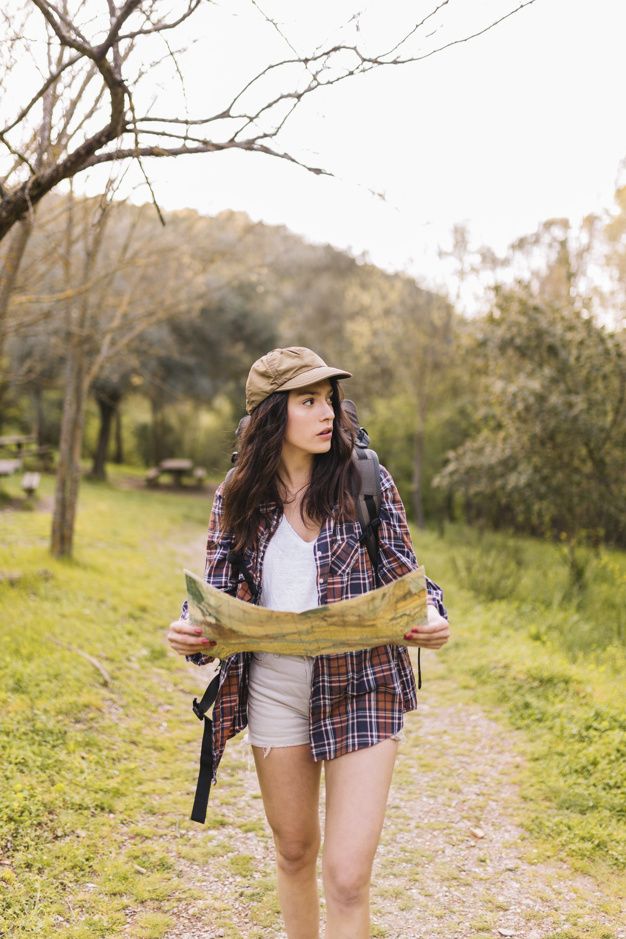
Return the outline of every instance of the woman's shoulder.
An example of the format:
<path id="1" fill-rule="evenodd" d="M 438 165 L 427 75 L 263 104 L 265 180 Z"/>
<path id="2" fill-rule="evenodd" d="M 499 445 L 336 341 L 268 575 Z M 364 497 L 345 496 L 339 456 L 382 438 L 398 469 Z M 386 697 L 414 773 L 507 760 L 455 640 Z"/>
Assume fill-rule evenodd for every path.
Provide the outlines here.
<path id="1" fill-rule="evenodd" d="M 234 466 L 228 471 L 225 476 L 217 486 L 214 492 L 214 500 L 218 501 L 220 505 L 223 501 L 226 489 L 232 476 L 234 471 Z"/>
<path id="2" fill-rule="evenodd" d="M 221 481 L 213 490 L 209 490 L 209 495 L 210 503 L 213 512 L 222 510 L 224 486 L 224 481 Z"/>
<path id="3" fill-rule="evenodd" d="M 382 463 L 380 466 L 381 482 L 381 502 L 388 510 L 397 511 L 404 511 L 404 504 L 398 487 L 391 473 Z"/>
<path id="4" fill-rule="evenodd" d="M 218 524 L 221 523 L 224 511 L 224 491 L 226 479 L 224 479 L 218 484 L 213 492 L 211 508 L 211 516 L 214 524 Z"/>
<path id="5" fill-rule="evenodd" d="M 381 462 L 379 465 L 380 471 L 381 487 L 381 491 L 385 491 L 392 488 L 395 488 L 395 483 L 391 473 Z"/>

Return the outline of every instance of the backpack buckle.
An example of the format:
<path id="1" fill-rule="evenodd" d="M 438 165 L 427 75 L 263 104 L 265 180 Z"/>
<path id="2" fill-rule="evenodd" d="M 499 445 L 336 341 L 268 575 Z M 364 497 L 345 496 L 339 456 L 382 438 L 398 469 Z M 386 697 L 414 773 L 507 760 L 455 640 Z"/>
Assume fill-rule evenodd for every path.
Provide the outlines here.
<path id="1" fill-rule="evenodd" d="M 375 535 L 381 523 L 381 519 L 377 516 L 369 521 L 365 526 L 359 539 L 359 543 L 362 545 L 366 543 L 368 539 L 371 535 Z"/>
<path id="2" fill-rule="evenodd" d="M 194 696 L 192 707 L 193 713 L 199 718 L 197 719 L 203 720 L 205 715 L 204 714 L 197 699 Z"/>

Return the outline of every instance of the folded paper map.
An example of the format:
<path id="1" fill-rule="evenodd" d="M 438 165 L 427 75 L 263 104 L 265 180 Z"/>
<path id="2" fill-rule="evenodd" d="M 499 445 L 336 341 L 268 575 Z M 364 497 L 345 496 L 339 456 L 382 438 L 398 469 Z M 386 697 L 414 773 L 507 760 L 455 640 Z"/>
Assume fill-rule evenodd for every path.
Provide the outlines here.
<path id="1" fill-rule="evenodd" d="M 299 655 L 331 654 L 388 644 L 417 645 L 403 639 L 404 634 L 413 627 L 427 623 L 427 596 L 424 566 L 420 567 L 387 585 L 354 598 L 320 606 L 303 612 L 276 611 L 241 600 L 211 586 L 185 569 L 190 621 L 201 627 L 205 636 L 217 644 L 204 652 L 222 660 L 233 653 L 249 651 Z"/>

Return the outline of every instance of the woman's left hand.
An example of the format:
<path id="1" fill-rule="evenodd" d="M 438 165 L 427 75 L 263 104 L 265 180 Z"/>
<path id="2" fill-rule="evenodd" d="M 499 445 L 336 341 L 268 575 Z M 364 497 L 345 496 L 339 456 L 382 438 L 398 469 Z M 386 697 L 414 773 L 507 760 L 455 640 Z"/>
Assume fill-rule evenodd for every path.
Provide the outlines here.
<path id="1" fill-rule="evenodd" d="M 449 622 L 441 615 L 433 604 L 428 603 L 427 607 L 428 613 L 428 623 L 414 627 L 404 635 L 404 639 L 423 648 L 438 649 L 448 641 L 450 634 Z"/>

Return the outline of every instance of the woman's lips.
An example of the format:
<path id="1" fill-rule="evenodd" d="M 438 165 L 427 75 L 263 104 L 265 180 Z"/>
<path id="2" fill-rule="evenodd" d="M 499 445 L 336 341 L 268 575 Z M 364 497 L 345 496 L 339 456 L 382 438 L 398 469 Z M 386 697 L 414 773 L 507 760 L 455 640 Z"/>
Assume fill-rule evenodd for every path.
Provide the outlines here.
<path id="1" fill-rule="evenodd" d="M 331 436 L 332 432 L 332 428 L 329 429 L 325 431 L 323 431 L 318 434 L 318 436 Z"/>

